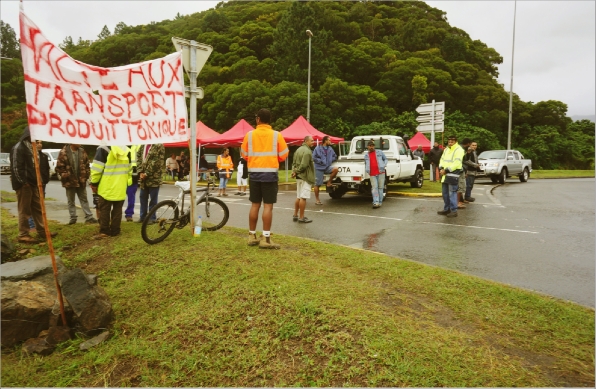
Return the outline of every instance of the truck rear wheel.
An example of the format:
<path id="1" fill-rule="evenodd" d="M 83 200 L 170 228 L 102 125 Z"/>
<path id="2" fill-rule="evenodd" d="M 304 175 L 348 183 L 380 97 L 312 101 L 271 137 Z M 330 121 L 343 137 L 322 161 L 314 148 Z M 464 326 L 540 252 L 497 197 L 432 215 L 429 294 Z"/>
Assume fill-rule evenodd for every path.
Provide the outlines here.
<path id="1" fill-rule="evenodd" d="M 519 177 L 520 182 L 527 182 L 529 178 L 530 174 L 528 169 L 526 168 L 525 167 L 522 173 Z"/>
<path id="2" fill-rule="evenodd" d="M 423 173 L 421 169 L 417 169 L 415 174 L 414 176 L 414 180 L 410 182 L 411 187 L 414 188 L 422 188 L 423 186 L 424 179 L 423 177 Z"/>
<path id="3" fill-rule="evenodd" d="M 347 192 L 347 188 L 346 188 L 342 185 L 334 185 L 332 186 L 327 188 L 329 195 L 332 199 L 340 199 Z"/>
<path id="4" fill-rule="evenodd" d="M 497 183 L 498 181 L 498 177 L 496 176 L 490 176 L 490 179 L 492 183 Z"/>

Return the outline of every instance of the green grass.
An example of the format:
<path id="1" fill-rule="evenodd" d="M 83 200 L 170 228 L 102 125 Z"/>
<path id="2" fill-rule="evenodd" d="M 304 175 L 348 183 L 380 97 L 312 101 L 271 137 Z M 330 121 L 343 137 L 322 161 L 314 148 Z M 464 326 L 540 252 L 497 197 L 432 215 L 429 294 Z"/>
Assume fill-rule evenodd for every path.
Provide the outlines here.
<path id="1" fill-rule="evenodd" d="M 482 386 L 594 386 L 594 310 L 471 276 L 369 252 L 298 238 L 278 235 L 273 238 L 283 246 L 281 251 L 269 251 L 246 246 L 246 231 L 229 227 L 193 238 L 188 230 L 176 231 L 160 245 L 149 246 L 142 241 L 137 223 L 124 223 L 122 236 L 98 242 L 90 239 L 98 227 L 77 224 L 78 234 L 68 234 L 68 226 L 52 225 L 60 233 L 55 240 L 56 251 L 67 264 L 99 275 L 99 282 L 110 296 L 115 313 L 111 339 L 85 353 L 78 350 L 82 337 L 62 344 L 50 357 L 25 357 L 18 348 L 2 350 L 2 383 L 4 387 L 109 386 L 429 386 L 469 387 Z M 16 219 L 2 209 L 3 232 L 16 239 Z M 47 246 L 35 246 L 43 253 Z"/>
<path id="2" fill-rule="evenodd" d="M 538 178 L 536 179 L 545 178 L 567 178 L 590 177 L 595 177 L 595 170 L 533 170 L 531 174 L 531 178 Z"/>

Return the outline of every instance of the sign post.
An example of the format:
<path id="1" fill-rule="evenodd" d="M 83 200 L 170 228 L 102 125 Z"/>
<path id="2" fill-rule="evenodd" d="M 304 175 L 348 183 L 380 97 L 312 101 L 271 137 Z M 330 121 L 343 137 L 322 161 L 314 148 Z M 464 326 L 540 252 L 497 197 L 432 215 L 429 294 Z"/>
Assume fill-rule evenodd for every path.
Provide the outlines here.
<path id="1" fill-rule="evenodd" d="M 182 65 L 189 78 L 190 86 L 184 95 L 190 98 L 190 110 L 189 115 L 191 136 L 190 139 L 190 181 L 191 215 L 190 222 L 192 235 L 195 230 L 196 214 L 196 203 L 197 167 L 198 160 L 197 156 L 196 129 L 197 116 L 196 107 L 197 98 L 203 98 L 203 90 L 196 85 L 197 77 L 213 50 L 211 46 L 199 43 L 193 40 L 187 40 L 173 37 L 172 40 L 174 45 L 178 51 L 182 51 Z"/>
<path id="2" fill-rule="evenodd" d="M 436 103 L 433 99 L 431 104 L 421 104 L 416 110 L 420 115 L 415 119 L 420 123 L 417 128 L 418 132 L 426 133 L 431 132 L 431 147 L 434 147 L 435 137 L 435 132 L 444 132 L 444 122 L 445 102 L 440 102 Z M 434 181 L 435 169 L 431 169 L 430 174 L 430 179 Z"/>

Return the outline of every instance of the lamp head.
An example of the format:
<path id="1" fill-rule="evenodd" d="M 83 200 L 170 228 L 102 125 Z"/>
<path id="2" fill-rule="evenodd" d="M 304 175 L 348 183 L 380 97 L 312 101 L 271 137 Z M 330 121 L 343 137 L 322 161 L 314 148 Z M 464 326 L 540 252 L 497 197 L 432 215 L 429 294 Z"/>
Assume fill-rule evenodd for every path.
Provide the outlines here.
<path id="1" fill-rule="evenodd" d="M 307 36 L 312 37 L 313 37 L 313 35 L 311 31 L 310 30 L 306 30 L 306 32 Z"/>

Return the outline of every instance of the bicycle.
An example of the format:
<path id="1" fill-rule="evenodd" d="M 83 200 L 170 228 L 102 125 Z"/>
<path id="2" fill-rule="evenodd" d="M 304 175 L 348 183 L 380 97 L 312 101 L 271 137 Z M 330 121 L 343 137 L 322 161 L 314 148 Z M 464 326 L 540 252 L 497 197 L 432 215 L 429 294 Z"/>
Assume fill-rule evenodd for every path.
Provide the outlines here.
<path id="1" fill-rule="evenodd" d="M 190 221 L 190 206 L 185 211 L 185 195 L 190 194 L 190 181 L 178 181 L 174 184 L 179 190 L 179 194 L 175 199 L 162 201 L 152 207 L 143 222 L 141 230 L 142 237 L 145 242 L 149 244 L 155 244 L 161 242 L 170 235 L 174 228 L 183 229 Z M 212 198 L 210 192 L 211 186 L 215 184 L 211 176 L 207 181 L 207 188 L 196 188 L 196 192 L 203 192 L 197 201 L 197 216 L 201 215 L 202 221 L 202 231 L 214 231 L 223 227 L 227 222 L 229 218 L 229 210 L 226 204 L 218 198 Z M 204 203 L 204 207 L 198 206 Z"/>

